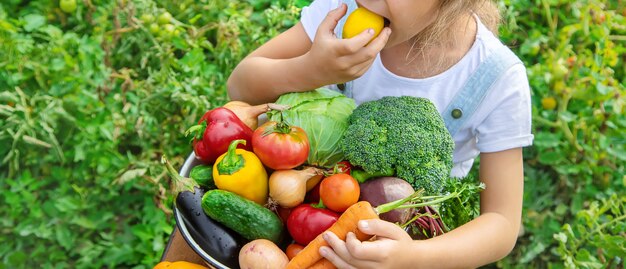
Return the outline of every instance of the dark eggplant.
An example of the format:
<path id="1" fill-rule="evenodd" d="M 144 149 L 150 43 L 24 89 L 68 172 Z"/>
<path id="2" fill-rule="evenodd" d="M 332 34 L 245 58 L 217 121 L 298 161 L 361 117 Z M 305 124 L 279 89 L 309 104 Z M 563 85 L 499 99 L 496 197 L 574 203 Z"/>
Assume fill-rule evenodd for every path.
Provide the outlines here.
<path id="1" fill-rule="evenodd" d="M 162 161 L 165 165 L 168 173 L 172 179 L 173 183 L 172 191 L 176 194 L 175 205 L 176 209 L 184 219 L 185 225 L 196 243 L 208 254 L 213 258 L 223 264 L 231 268 L 239 268 L 238 261 L 238 255 L 240 250 L 248 241 L 235 232 L 212 219 L 203 211 L 201 204 L 202 198 L 205 193 L 204 189 L 200 188 L 193 178 L 182 177 L 171 165 L 164 157 Z"/>

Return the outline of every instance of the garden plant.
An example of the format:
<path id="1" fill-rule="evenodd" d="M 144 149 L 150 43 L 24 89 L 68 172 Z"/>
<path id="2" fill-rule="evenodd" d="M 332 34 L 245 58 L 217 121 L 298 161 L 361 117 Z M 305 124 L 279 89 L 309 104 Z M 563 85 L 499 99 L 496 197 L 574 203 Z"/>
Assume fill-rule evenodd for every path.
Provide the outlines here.
<path id="1" fill-rule="evenodd" d="M 206 111 L 227 103 L 226 80 L 237 63 L 258 46 L 297 22 L 301 8 L 309 4 L 309 0 L 256 0 L 238 1 L 196 0 L 4 0 L 0 4 L 0 215 L 0 268 L 151 268 L 159 261 L 175 223 L 172 213 L 174 196 L 170 190 L 171 180 L 160 161 L 165 154 L 174 167 L 179 167 L 193 150 L 185 131 Z M 522 229 L 517 245 L 508 257 L 488 266 L 496 268 L 625 268 L 626 251 L 626 2 L 621 0 L 534 0 L 499 0 L 502 13 L 501 39 L 525 62 L 532 91 L 534 146 L 525 149 L 525 188 Z"/>

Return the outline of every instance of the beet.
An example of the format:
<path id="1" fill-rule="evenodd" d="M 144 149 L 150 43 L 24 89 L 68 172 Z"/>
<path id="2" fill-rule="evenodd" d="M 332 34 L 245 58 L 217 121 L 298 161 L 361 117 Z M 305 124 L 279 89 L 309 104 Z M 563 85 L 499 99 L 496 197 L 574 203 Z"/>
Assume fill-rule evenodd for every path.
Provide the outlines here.
<path id="1" fill-rule="evenodd" d="M 394 177 L 377 177 L 379 178 L 370 179 L 365 182 L 360 184 L 360 200 L 369 202 L 373 207 L 407 197 L 415 192 L 413 188 L 409 183 L 402 179 Z M 378 216 L 385 221 L 403 223 L 409 220 L 409 218 L 413 215 L 414 209 L 396 209 Z"/>

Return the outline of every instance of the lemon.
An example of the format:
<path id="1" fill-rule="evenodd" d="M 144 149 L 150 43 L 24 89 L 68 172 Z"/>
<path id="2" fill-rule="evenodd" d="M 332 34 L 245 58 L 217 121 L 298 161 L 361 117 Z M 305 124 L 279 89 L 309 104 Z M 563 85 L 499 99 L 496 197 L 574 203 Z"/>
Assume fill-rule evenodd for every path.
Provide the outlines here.
<path id="1" fill-rule="evenodd" d="M 342 38 L 351 38 L 359 34 L 369 28 L 371 28 L 376 32 L 372 38 L 373 39 L 379 35 L 384 26 L 384 18 L 381 16 L 366 9 L 362 7 L 359 7 L 352 12 L 347 18 L 344 25 L 342 34 Z"/>

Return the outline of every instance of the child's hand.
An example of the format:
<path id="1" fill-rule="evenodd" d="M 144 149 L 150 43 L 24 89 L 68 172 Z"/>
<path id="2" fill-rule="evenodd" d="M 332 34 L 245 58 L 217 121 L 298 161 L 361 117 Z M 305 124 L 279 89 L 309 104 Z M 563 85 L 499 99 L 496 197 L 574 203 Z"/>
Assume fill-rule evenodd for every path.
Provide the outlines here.
<path id="1" fill-rule="evenodd" d="M 413 241 L 411 237 L 405 231 L 395 224 L 381 220 L 373 220 L 363 221 L 359 221 L 359 230 L 367 234 L 376 235 L 376 240 L 360 242 L 353 233 L 348 233 L 345 243 L 331 232 L 325 232 L 323 236 L 332 248 L 324 247 L 320 248 L 320 254 L 331 262 L 337 267 L 341 269 L 348 268 L 406 268 L 406 265 L 402 264 L 405 259 L 410 256 L 403 254 L 411 252 L 409 248 Z"/>
<path id="2" fill-rule="evenodd" d="M 305 56 L 308 62 L 313 66 L 316 73 L 320 75 L 319 79 L 320 84 L 325 85 L 341 83 L 353 80 L 364 74 L 369 68 L 378 54 L 384 47 L 392 30 L 388 28 L 384 28 L 378 36 L 368 44 L 374 34 L 373 30 L 369 29 L 349 39 L 342 39 L 334 35 L 334 30 L 338 22 L 345 14 L 347 8 L 344 3 L 339 8 L 330 11 L 326 17 L 321 23 L 316 33 L 311 49 Z"/>

